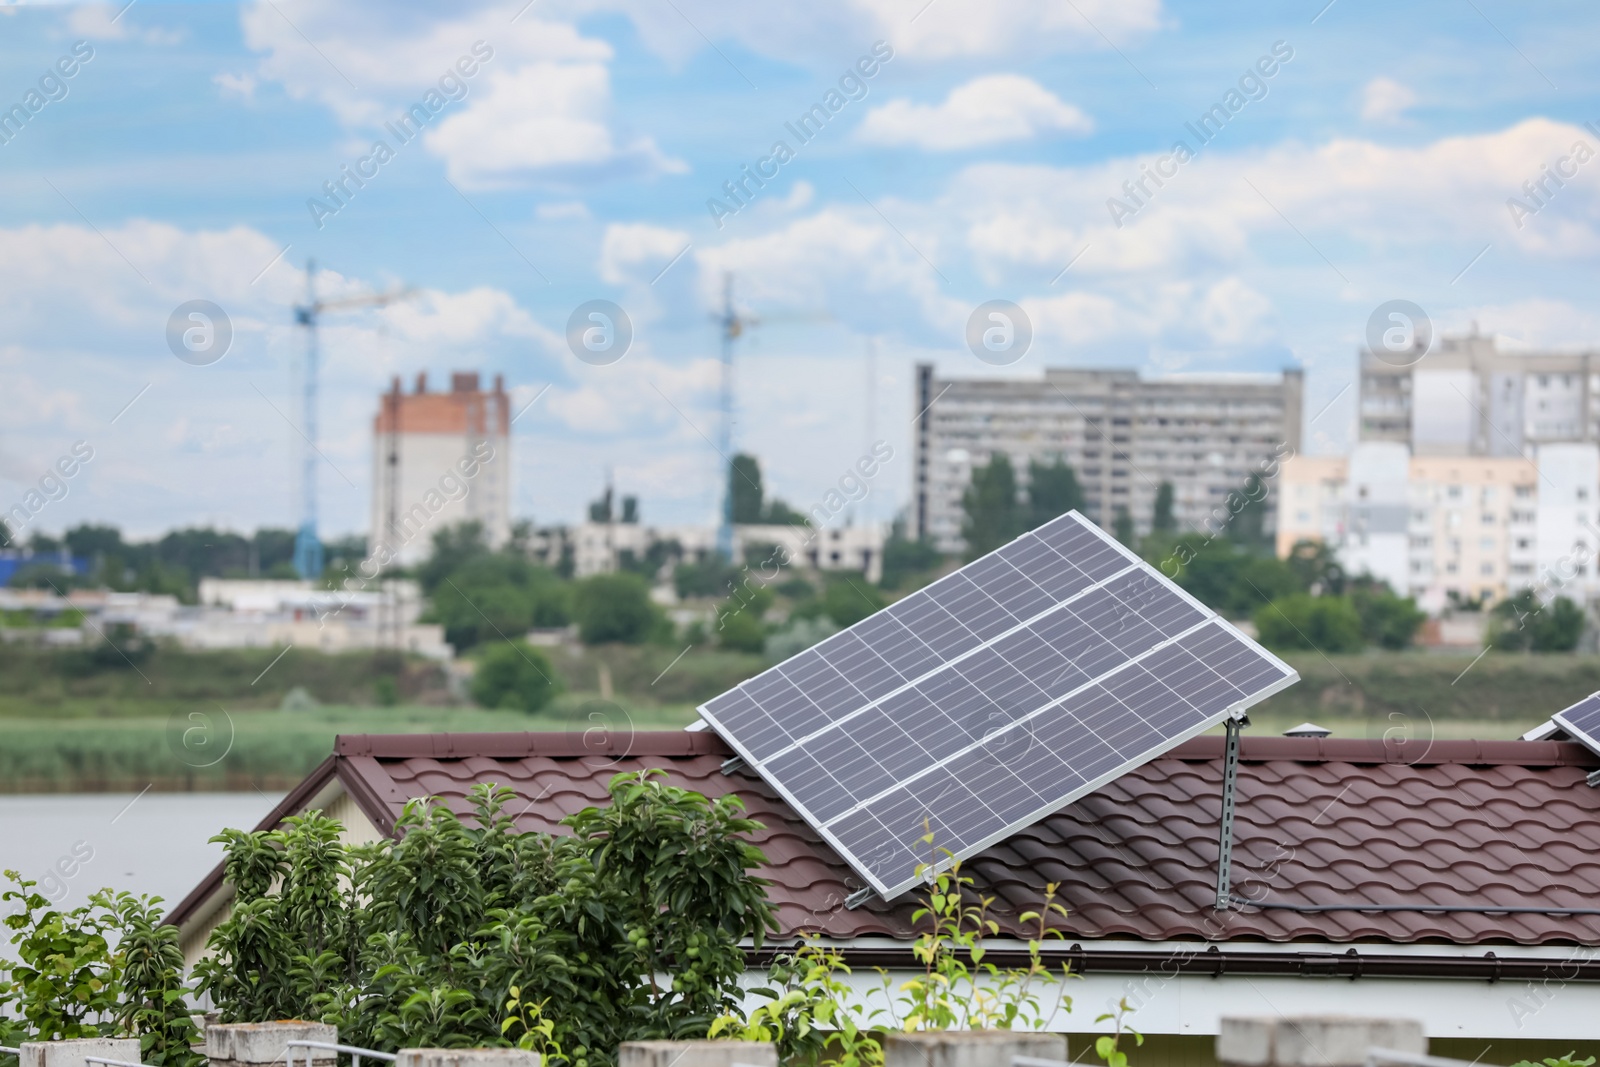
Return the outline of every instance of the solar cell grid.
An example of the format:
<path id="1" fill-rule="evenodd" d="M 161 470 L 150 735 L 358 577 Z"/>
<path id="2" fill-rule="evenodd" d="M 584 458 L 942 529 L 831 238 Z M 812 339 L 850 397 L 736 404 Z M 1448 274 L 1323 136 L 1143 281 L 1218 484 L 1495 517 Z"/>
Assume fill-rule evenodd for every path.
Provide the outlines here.
<path id="1" fill-rule="evenodd" d="M 889 897 L 909 886 L 929 856 L 916 843 L 930 825 L 938 845 L 960 854 L 983 847 L 1220 720 L 1231 708 L 1253 702 L 1295 680 L 1294 672 L 1250 642 L 1074 512 L 1048 524 L 706 704 L 701 714 L 803 813 L 878 892 Z"/>
<path id="2" fill-rule="evenodd" d="M 1553 716 L 1553 720 L 1575 739 L 1595 751 L 1600 753 L 1600 692 L 1590 696 Z"/>

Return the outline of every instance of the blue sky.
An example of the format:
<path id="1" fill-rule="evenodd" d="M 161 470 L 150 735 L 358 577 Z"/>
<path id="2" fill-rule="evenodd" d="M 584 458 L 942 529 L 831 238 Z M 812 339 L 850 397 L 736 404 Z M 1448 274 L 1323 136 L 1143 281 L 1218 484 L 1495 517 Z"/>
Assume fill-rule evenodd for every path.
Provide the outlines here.
<path id="1" fill-rule="evenodd" d="M 1307 370 L 1309 451 L 1339 451 L 1352 437 L 1354 354 L 1373 308 L 1392 298 L 1416 301 L 1446 333 L 1477 325 L 1514 347 L 1589 347 L 1600 335 L 1593 294 L 1599 160 L 1586 160 L 1518 226 L 1505 202 L 1582 142 L 1600 152 L 1600 94 L 1584 49 L 1600 16 L 1574 3 L 1529 9 L 1500 1 L 1207 5 L 1140 0 L 891 0 L 738 6 L 691 0 L 543 0 L 430 7 L 370 3 L 156 4 L 0 7 L 0 109 L 20 103 L 79 41 L 94 52 L 0 150 L 0 508 L 11 505 L 79 440 L 95 452 L 35 527 L 110 520 L 139 535 L 193 523 L 293 526 L 299 414 L 293 391 L 303 344 L 289 317 L 313 256 L 328 295 L 415 286 L 407 302 L 329 318 L 324 333 L 320 490 L 325 533 L 364 530 L 376 396 L 393 374 L 503 373 L 526 412 L 515 425 L 515 512 L 542 522 L 575 521 L 612 469 L 619 491 L 639 494 L 647 521 L 708 522 L 717 504 L 716 335 L 709 318 L 729 271 L 741 309 L 764 317 L 738 349 L 736 446 L 761 455 L 771 488 L 801 508 L 817 500 L 878 436 L 898 450 L 859 517 L 887 518 L 909 495 L 912 364 L 931 359 L 950 375 L 995 373 L 964 348 L 967 315 L 991 298 L 1021 304 L 1036 332 L 1026 358 L 998 373 L 1037 376 L 1043 366 L 1134 366 L 1153 374 Z M 1281 57 L 1208 144 L 1140 205 L 1122 193 L 1181 138 L 1276 46 Z M 568 314 L 596 297 L 626 308 L 636 337 L 624 360 L 603 368 L 578 362 L 564 343 Z M 229 354 L 208 367 L 176 360 L 164 340 L 172 309 L 193 298 L 221 305 L 235 329 Z M 783 138 L 795 154 L 757 196 L 718 225 L 706 203 Z M 785 129 L 876 47 L 892 53 L 805 145 Z M 306 203 L 382 138 L 394 154 L 320 229 Z M 403 145 L 383 127 L 426 95 L 476 45 L 483 55 L 418 137 Z M 1111 197 L 1138 210 L 1114 219 Z"/>

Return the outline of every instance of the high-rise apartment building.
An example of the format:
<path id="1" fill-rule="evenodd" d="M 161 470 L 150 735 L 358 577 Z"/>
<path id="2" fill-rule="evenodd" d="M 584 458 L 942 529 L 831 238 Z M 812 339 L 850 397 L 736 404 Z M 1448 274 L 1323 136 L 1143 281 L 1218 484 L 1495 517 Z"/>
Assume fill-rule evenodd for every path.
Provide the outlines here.
<path id="1" fill-rule="evenodd" d="M 1277 548 L 1285 556 L 1297 540 L 1308 539 L 1330 545 L 1347 574 L 1376 576 L 1431 611 L 1441 610 L 1451 598 L 1496 601 L 1529 587 L 1553 591 L 1580 601 L 1596 599 L 1600 592 L 1596 555 L 1600 548 L 1600 449 L 1594 444 L 1562 443 L 1539 446 L 1536 458 L 1481 456 L 1413 456 L 1403 443 L 1362 442 L 1346 457 L 1300 457 L 1283 464 L 1279 485 Z"/>
<path id="2" fill-rule="evenodd" d="M 1174 514 L 1180 529 L 1201 527 L 1249 477 L 1300 448 L 1303 378 L 1298 369 L 1275 376 L 1177 377 L 1146 379 L 1133 370 L 1048 368 L 1041 379 L 942 379 L 926 364 L 918 366 L 915 381 L 915 447 L 911 517 L 914 534 L 931 538 L 943 552 L 961 550 L 962 498 L 975 467 L 986 465 L 994 454 L 1007 454 L 1024 485 L 1031 459 L 1047 464 L 1059 458 L 1073 467 L 1085 492 L 1088 516 L 1108 528 L 1119 510 L 1126 509 L 1140 532 L 1149 530 L 1156 492 L 1163 481 L 1174 485 Z"/>
<path id="3" fill-rule="evenodd" d="M 377 555 L 380 544 L 389 547 L 389 560 L 408 566 L 428 557 L 434 531 L 469 520 L 482 523 L 490 544 L 497 547 L 509 539 L 510 473 L 509 397 L 498 374 L 492 391 L 481 391 L 478 373 L 452 373 L 449 392 L 429 392 L 425 373 L 417 375 L 414 393 L 403 393 L 398 376 L 383 396 L 374 423 L 373 485 L 369 551 Z"/>
<path id="4" fill-rule="evenodd" d="M 1493 337 L 1480 336 L 1475 330 L 1465 337 L 1443 337 L 1436 349 L 1419 358 L 1410 353 L 1396 354 L 1360 352 L 1360 440 L 1403 443 L 1417 456 L 1521 456 L 1543 443 L 1600 442 L 1600 352 L 1501 352 Z"/>

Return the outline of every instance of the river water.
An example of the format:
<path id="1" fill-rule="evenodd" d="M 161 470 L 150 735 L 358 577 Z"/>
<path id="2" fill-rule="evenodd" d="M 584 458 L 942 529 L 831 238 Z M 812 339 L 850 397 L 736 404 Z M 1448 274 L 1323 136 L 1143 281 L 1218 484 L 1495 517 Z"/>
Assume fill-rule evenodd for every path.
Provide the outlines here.
<path id="1" fill-rule="evenodd" d="M 88 895 L 103 887 L 162 896 L 167 910 L 174 906 L 222 859 L 221 845 L 207 843 L 209 838 L 225 827 L 253 828 L 281 798 L 281 794 L 239 793 L 149 793 L 137 794 L 0 795 L 0 869 L 13 869 L 41 883 L 38 889 L 58 906 L 71 907 L 87 902 Z M 9 932 L 0 927 L 0 954 L 10 956 Z M 0 914 L 10 913 L 16 906 L 6 905 Z"/>

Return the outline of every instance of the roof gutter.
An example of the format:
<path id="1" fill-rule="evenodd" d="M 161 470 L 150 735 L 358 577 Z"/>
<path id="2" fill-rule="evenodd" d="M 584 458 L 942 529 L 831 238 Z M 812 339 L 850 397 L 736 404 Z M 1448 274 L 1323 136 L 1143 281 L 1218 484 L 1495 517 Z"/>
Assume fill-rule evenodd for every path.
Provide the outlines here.
<path id="1" fill-rule="evenodd" d="M 1266 951 L 1221 948 L 1215 943 L 1204 949 L 1155 952 L 1121 949 L 1087 949 L 1075 942 L 1069 949 L 1049 951 L 1048 961 L 1068 963 L 1074 974 L 1158 974 L 1166 978 L 1180 975 L 1258 977 L 1459 979 L 1487 981 L 1520 981 L 1600 982 L 1600 948 L 1574 945 L 1572 955 L 1564 959 L 1498 956 L 1492 949 L 1481 956 L 1461 957 L 1363 953 L 1352 947 L 1343 953 Z M 908 942 L 903 948 L 845 946 L 838 950 L 852 968 L 922 969 Z M 1030 956 L 1022 948 L 996 949 L 986 951 L 984 961 L 1002 967 L 1027 966 Z M 758 950 L 746 948 L 747 960 L 752 967 L 764 967 L 788 946 L 767 944 Z"/>

